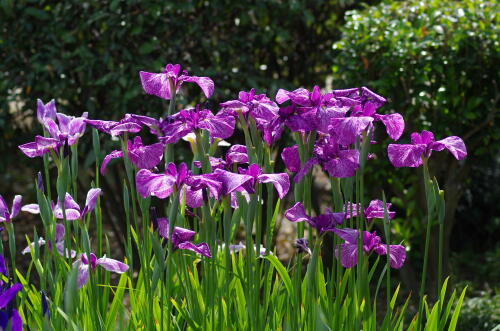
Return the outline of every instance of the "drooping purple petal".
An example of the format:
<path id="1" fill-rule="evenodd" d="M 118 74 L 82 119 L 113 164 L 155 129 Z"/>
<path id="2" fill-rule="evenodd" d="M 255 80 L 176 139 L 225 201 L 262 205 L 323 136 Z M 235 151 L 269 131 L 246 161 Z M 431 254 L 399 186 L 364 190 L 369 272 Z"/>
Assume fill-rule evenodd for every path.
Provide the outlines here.
<path id="1" fill-rule="evenodd" d="M 284 162 L 287 169 L 291 172 L 296 172 L 300 170 L 300 165 L 301 165 L 299 152 L 298 151 L 298 145 L 292 145 L 294 146 L 284 148 L 281 154 L 281 157 Z"/>
<path id="2" fill-rule="evenodd" d="M 342 239 L 349 243 L 355 244 L 357 243 L 358 235 L 358 230 L 348 228 L 344 228 L 342 229 L 338 228 L 332 231 Z"/>
<path id="3" fill-rule="evenodd" d="M 191 242 L 183 242 L 178 245 L 178 249 L 183 249 L 192 251 L 198 254 L 200 254 L 208 258 L 212 257 L 209 247 L 206 243 L 194 244 Z"/>
<path id="4" fill-rule="evenodd" d="M 79 262 L 78 265 L 78 269 L 77 284 L 78 288 L 80 288 L 84 286 L 87 283 L 89 275 L 89 266 L 90 265 Z"/>
<path id="5" fill-rule="evenodd" d="M 89 190 L 87 194 L 86 201 L 84 209 L 82 213 L 82 217 L 89 213 L 94 209 L 97 202 L 98 195 L 99 196 L 102 192 L 103 191 L 99 188 L 93 188 Z"/>
<path id="6" fill-rule="evenodd" d="M 142 86 L 145 92 L 149 94 L 157 96 L 161 98 L 169 100 L 172 94 L 170 90 L 169 76 L 165 73 L 152 73 L 141 71 L 139 72 Z"/>
<path id="7" fill-rule="evenodd" d="M 330 159 L 330 160 L 323 164 L 323 168 L 328 172 L 330 176 L 338 178 L 343 178 L 352 177 L 355 173 L 359 166 L 359 150 L 342 150 L 338 152 L 338 157 Z"/>
<path id="8" fill-rule="evenodd" d="M 21 317 L 17 309 L 13 308 L 11 314 L 11 331 L 22 331 L 23 329 L 23 322 Z"/>
<path id="9" fill-rule="evenodd" d="M 279 199 L 283 199 L 286 194 L 288 193 L 290 186 L 290 182 L 288 174 L 284 173 L 280 173 L 276 174 L 263 174 L 258 176 L 258 178 L 259 182 L 264 183 L 272 183 L 278 193 Z"/>
<path id="10" fill-rule="evenodd" d="M 426 150 L 426 145 L 420 144 L 416 145 L 406 144 L 389 144 L 388 149 L 388 153 L 389 159 L 393 166 L 398 167 L 419 167 L 422 163 L 422 156 Z"/>
<path id="11" fill-rule="evenodd" d="M 110 131 L 111 136 L 117 136 L 125 132 L 136 133 L 140 132 L 141 131 L 141 127 L 139 124 L 131 122 L 127 122 L 125 123 L 121 123 L 114 126 Z"/>
<path id="12" fill-rule="evenodd" d="M 241 187 L 246 183 L 253 180 L 252 176 L 233 173 L 225 170 L 217 169 L 213 173 L 215 179 L 222 183 L 221 194 L 223 195 L 227 195 Z"/>
<path id="13" fill-rule="evenodd" d="M 22 290 L 23 286 L 19 283 L 16 283 L 2 293 L 0 295 L 0 309 L 2 309 L 6 308 L 8 304 L 12 301 L 18 292 Z"/>
<path id="14" fill-rule="evenodd" d="M 206 98 L 210 98 L 212 95 L 214 91 L 214 84 L 213 80 L 208 77 L 187 76 L 189 77 L 184 78 L 184 82 L 192 82 L 197 84 L 202 90 L 206 97 Z"/>
<path id="15" fill-rule="evenodd" d="M 460 138 L 456 136 L 451 136 L 434 142 L 430 144 L 430 149 L 437 151 L 441 151 L 445 148 L 458 160 L 464 159 L 467 155 L 467 150 L 464 141 Z"/>
<path id="16" fill-rule="evenodd" d="M 157 143 L 150 145 L 143 145 L 140 136 L 135 136 L 133 144 L 129 144 L 129 157 L 131 161 L 137 169 L 151 169 L 157 166 L 161 162 L 163 155 L 164 148 L 162 143 Z"/>
<path id="17" fill-rule="evenodd" d="M 37 157 L 49 152 L 51 148 L 55 150 L 59 147 L 59 140 L 52 138 L 48 138 L 40 136 L 35 136 L 35 142 L 26 143 L 17 147 L 26 155 L 31 158 Z"/>
<path id="18" fill-rule="evenodd" d="M 383 201 L 379 200 L 372 200 L 369 205 L 365 210 L 365 216 L 368 222 L 370 222 L 373 218 L 380 219 L 384 219 L 384 205 Z M 388 214 L 388 218 L 392 220 L 395 216 L 395 212 L 388 210 L 391 208 L 392 204 L 390 203 L 386 203 L 386 207 Z"/>
<path id="19" fill-rule="evenodd" d="M 379 119 L 383 123 L 386 128 L 386 131 L 390 138 L 396 141 L 400 138 L 404 131 L 405 125 L 404 119 L 401 114 L 397 113 L 382 115 L 377 115 L 375 119 Z"/>
<path id="20" fill-rule="evenodd" d="M 173 188 L 176 183 L 176 179 L 172 176 L 167 174 L 155 174 L 146 169 L 142 169 L 136 173 L 136 183 L 137 191 L 142 197 L 146 198 L 150 196 L 155 196 L 161 199 L 168 197 L 173 192 Z"/>
<path id="21" fill-rule="evenodd" d="M 300 222 L 304 221 L 307 222 L 311 222 L 311 217 L 308 216 L 302 203 L 298 201 L 295 205 L 290 208 L 285 212 L 285 216 L 289 221 L 294 222 Z"/>
<path id="22" fill-rule="evenodd" d="M 357 263 L 358 257 L 357 259 L 357 255 L 358 249 L 357 244 L 347 243 L 345 243 L 340 245 L 340 259 L 342 266 L 346 268 L 350 268 L 354 267 Z M 336 255 L 338 258 L 338 249 L 336 249 Z"/>
<path id="23" fill-rule="evenodd" d="M 402 267 L 406 259 L 406 250 L 404 246 L 400 245 L 389 245 L 390 261 L 390 266 L 393 268 L 398 269 Z M 376 253 L 380 255 L 386 255 L 387 253 L 387 245 L 383 244 L 380 244 L 375 250 Z"/>
<path id="24" fill-rule="evenodd" d="M 373 117 L 362 116 L 360 117 L 334 118 L 332 118 L 330 123 L 329 130 L 330 134 L 334 137 L 340 145 L 347 146 L 354 143 L 363 131 L 367 129 L 369 125 L 373 122 Z"/>
<path id="25" fill-rule="evenodd" d="M 329 134 L 329 128 L 332 118 L 344 118 L 346 113 L 349 111 L 350 107 L 337 107 L 333 106 L 331 107 L 318 107 L 316 114 L 316 128 L 318 132 L 325 134 Z"/>
<path id="26" fill-rule="evenodd" d="M 100 172 L 104 177 L 106 167 L 112 159 L 118 158 L 122 158 L 123 156 L 123 152 L 118 150 L 115 150 L 113 151 L 107 155 L 105 157 L 102 162 L 102 164 L 100 168 Z"/>
<path id="27" fill-rule="evenodd" d="M 104 255 L 104 256 L 96 260 L 96 265 L 99 265 L 105 269 L 109 271 L 110 271 L 121 274 L 121 273 L 125 272 L 129 269 L 128 265 L 124 263 L 114 259 L 108 258 Z"/>
<path id="28" fill-rule="evenodd" d="M 226 139 L 232 136 L 234 131 L 235 123 L 235 118 L 232 116 L 222 114 L 212 115 L 210 112 L 198 125 L 199 128 L 209 131 L 211 138 L 215 138 Z"/>
<path id="29" fill-rule="evenodd" d="M 65 215 L 66 220 L 71 221 L 79 219 L 81 216 L 81 214 L 79 210 L 68 208 L 70 209 L 65 209 Z M 63 212 L 62 208 L 60 206 L 56 206 L 53 211 L 54 215 L 57 219 L 64 219 Z"/>

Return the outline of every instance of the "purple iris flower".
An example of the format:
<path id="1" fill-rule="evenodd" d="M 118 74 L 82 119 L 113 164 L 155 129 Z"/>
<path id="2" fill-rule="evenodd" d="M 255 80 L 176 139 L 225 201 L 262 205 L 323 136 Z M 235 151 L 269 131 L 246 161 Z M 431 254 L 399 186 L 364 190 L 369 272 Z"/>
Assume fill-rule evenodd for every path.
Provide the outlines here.
<path id="1" fill-rule="evenodd" d="M 184 109 L 177 113 L 169 117 L 160 123 L 160 129 L 164 137 L 161 137 L 162 142 L 169 144 L 178 142 L 182 138 L 188 134 L 200 129 L 208 131 L 212 140 L 215 138 L 226 139 L 233 135 L 235 124 L 235 118 L 227 113 L 221 112 L 215 115 L 210 110 L 206 109 L 201 110 L 198 104 L 196 108 Z"/>
<path id="2" fill-rule="evenodd" d="M 300 222 L 304 221 L 308 223 L 313 227 L 321 234 L 325 232 L 331 232 L 335 230 L 338 225 L 342 223 L 345 217 L 345 213 L 335 213 L 327 208 L 324 214 L 319 215 L 315 217 L 311 217 L 307 215 L 303 205 L 301 202 L 297 202 L 297 203 L 285 212 L 285 216 L 289 221 L 294 222 Z"/>
<path id="3" fill-rule="evenodd" d="M 161 73 L 152 73 L 140 71 L 140 77 L 143 89 L 148 94 L 154 95 L 164 99 L 171 99 L 173 95 L 177 94 L 182 84 L 186 82 L 196 83 L 200 87 L 207 98 L 211 97 L 214 91 L 214 83 L 211 78 L 205 77 L 189 76 L 186 70 L 181 71 L 181 66 L 178 64 L 167 64 L 163 72 Z M 169 85 L 171 80 L 173 86 Z"/>
<path id="4" fill-rule="evenodd" d="M 7 330 L 10 321 L 11 330 L 16 331 L 22 331 L 22 326 L 23 322 L 16 308 L 14 308 L 14 304 L 13 300 L 19 291 L 21 291 L 23 287 L 22 284 L 18 283 L 11 285 L 7 283 L 0 279 L 0 329 Z M 8 273 L 4 257 L 0 254 L 0 271 L 4 276 L 8 278 Z"/>
<path id="5" fill-rule="evenodd" d="M 97 198 L 102 192 L 100 188 L 93 188 L 88 191 L 85 205 L 82 211 L 80 207 L 74 200 L 69 193 L 66 193 L 64 201 L 65 215 L 66 220 L 70 221 L 78 219 L 83 219 L 85 215 L 89 213 L 94 209 L 97 202 Z M 51 203 L 52 210 L 54 215 L 57 219 L 64 219 L 62 206 L 61 201 L 58 201 L 57 204 Z M 38 204 L 29 204 L 22 207 L 21 210 L 27 212 L 34 214 L 40 214 L 40 209 Z"/>
<path id="6" fill-rule="evenodd" d="M 358 230 L 345 228 L 343 229 L 334 229 L 333 232 L 346 242 L 341 245 L 340 250 L 341 248 L 340 258 L 342 265 L 346 268 L 351 268 L 357 264 L 358 247 L 357 242 L 359 235 Z M 363 239 L 362 250 L 367 254 L 374 252 L 379 255 L 387 255 L 387 245 L 382 243 L 380 237 L 376 235 L 376 232 L 371 233 L 367 231 L 363 231 Z M 406 258 L 406 249 L 401 245 L 389 245 L 390 255 L 390 264 L 392 268 L 398 269 L 402 267 Z M 338 259 L 338 248 L 335 254 Z"/>
<path id="7" fill-rule="evenodd" d="M 279 198 L 283 199 L 288 192 L 290 187 L 290 183 L 288 174 L 284 173 L 270 174 L 263 174 L 261 168 L 256 164 L 252 164 L 246 169 L 239 168 L 240 174 L 246 175 L 251 177 L 251 181 L 250 179 L 240 186 L 246 191 L 251 194 L 256 193 L 254 188 L 256 183 L 272 183 L 278 193 Z"/>
<path id="8" fill-rule="evenodd" d="M 300 88 L 290 92 L 282 89 L 278 90 L 276 97 L 276 101 L 280 104 L 290 100 L 293 106 L 280 109 L 280 115 L 288 127 L 293 131 L 300 131 L 305 132 L 315 130 L 324 134 L 328 133 L 328 126 L 332 118 L 344 117 L 350 108 L 339 104 L 332 93 L 321 94 L 319 86 L 314 86 L 312 93 L 305 89 Z"/>
<path id="9" fill-rule="evenodd" d="M 464 141 L 460 138 L 456 136 L 452 136 L 436 141 L 432 132 L 424 130 L 420 134 L 415 132 L 411 134 L 411 144 L 390 144 L 388 147 L 388 154 L 390 162 L 396 167 L 418 167 L 423 164 L 422 157 L 429 158 L 433 151 L 441 151 L 446 148 L 457 160 L 461 160 L 467 156 L 467 150 Z"/>
<path id="10" fill-rule="evenodd" d="M 52 149 L 56 150 L 67 142 L 69 146 L 75 144 L 85 131 L 86 125 L 85 121 L 88 115 L 85 111 L 81 117 L 75 117 L 56 112 L 55 100 L 52 100 L 44 106 L 42 101 L 38 99 L 37 110 L 37 118 L 47 131 L 51 137 L 36 136 L 35 141 L 25 144 L 19 146 L 19 149 L 27 156 L 31 158 L 37 157 L 49 152 Z"/>
<path id="11" fill-rule="evenodd" d="M 181 249 L 189 250 L 202 255 L 206 257 L 211 258 L 211 253 L 208 245 L 205 243 L 196 244 L 192 243 L 192 240 L 196 234 L 194 231 L 187 229 L 179 227 L 174 227 L 172 237 L 172 250 Z M 169 230 L 169 223 L 168 219 L 164 218 L 157 218 L 158 227 L 158 231 L 159 235 L 168 240 L 170 239 Z"/>
<path id="12" fill-rule="evenodd" d="M 313 157 L 306 162 L 305 163 L 295 177 L 295 182 L 298 183 L 315 164 L 320 164 L 324 170 L 328 172 L 331 177 L 344 178 L 353 176 L 359 167 L 359 151 L 355 149 L 347 149 L 338 144 L 335 140 L 328 136 L 323 136 L 317 141 L 313 151 Z M 287 156 L 287 169 L 290 164 L 299 164 L 300 160 L 297 153 L 294 152 Z"/>
<path id="13" fill-rule="evenodd" d="M 279 118 L 279 109 L 278 105 L 264 94 L 255 94 L 255 90 L 253 88 L 248 92 L 240 91 L 238 100 L 231 100 L 220 104 L 222 109 L 221 112 L 227 113 L 237 118 L 240 111 L 243 114 L 245 118 L 252 117 L 255 121 L 257 129 L 262 132 L 263 139 L 269 146 L 280 137 L 283 130 L 282 129 L 278 122 Z"/>
<path id="14" fill-rule="evenodd" d="M 237 164 L 242 163 L 248 163 L 249 161 L 246 146 L 237 144 L 235 144 L 230 147 L 226 154 L 226 161 L 229 167 L 230 165 L 237 163 Z"/>
<path id="15" fill-rule="evenodd" d="M 403 133 L 405 125 L 403 117 L 398 113 L 388 114 L 384 115 L 375 113 L 377 109 L 386 103 L 386 99 L 365 87 L 361 87 L 361 96 L 357 96 L 358 91 L 344 90 L 344 95 L 350 95 L 349 100 L 353 101 L 353 108 L 350 117 L 338 118 L 330 118 L 329 133 L 336 138 L 341 145 L 349 145 L 355 142 L 357 137 L 365 130 L 372 126 L 374 121 L 381 121 L 384 125 L 389 136 L 394 140 L 398 140 Z"/>
<path id="16" fill-rule="evenodd" d="M 384 201 L 378 200 L 372 200 L 369 205 L 364 211 L 364 216 L 369 224 L 374 219 L 384 219 Z M 357 215 L 356 205 L 350 202 L 348 202 L 344 205 L 344 209 L 346 214 L 346 218 L 356 217 Z M 390 210 L 392 204 L 387 202 L 385 207 L 387 211 L 389 220 L 393 219 L 395 216 L 395 212 Z"/>
<path id="17" fill-rule="evenodd" d="M 185 195 L 187 205 L 192 208 L 197 208 L 202 206 L 204 201 L 203 191 L 207 188 L 213 198 L 218 199 L 223 186 L 212 174 L 204 175 L 193 175 L 188 169 L 186 163 L 181 163 L 177 169 L 175 163 L 170 163 L 167 167 L 164 173 L 154 173 L 147 169 L 143 169 L 137 172 L 136 177 L 136 185 L 138 193 L 142 196 L 146 198 L 150 196 L 155 196 L 161 199 L 167 198 L 175 191 L 179 192 L 181 197 Z"/>
<path id="18" fill-rule="evenodd" d="M 125 117 L 121 120 L 117 122 L 116 121 L 94 120 L 90 120 L 86 119 L 85 122 L 89 125 L 95 128 L 100 131 L 107 133 L 114 137 L 126 132 L 137 133 L 141 131 L 141 122 L 136 119 L 136 118 L 129 114 L 125 114 Z"/>
<path id="19" fill-rule="evenodd" d="M 12 207 L 10 211 L 6 202 L 2 196 L 0 194 L 0 222 L 11 222 L 14 217 L 16 217 L 21 209 L 21 205 L 22 197 L 21 195 L 15 195 L 14 199 L 13 200 Z"/>
<path id="20" fill-rule="evenodd" d="M 159 164 L 163 157 L 163 151 L 164 147 L 162 143 L 157 143 L 150 145 L 143 145 L 142 140 L 140 136 L 136 136 L 132 141 L 128 139 L 128 155 L 130 160 L 134 166 L 138 169 L 151 169 L 155 167 Z M 123 152 L 118 150 L 114 150 L 104 158 L 100 171 L 103 176 L 105 171 L 107 166 L 111 159 L 123 157 Z"/>
<path id="21" fill-rule="evenodd" d="M 73 250 L 69 251 L 67 250 L 65 255 L 64 252 L 64 243 L 65 229 L 64 225 L 60 224 L 56 224 L 56 229 L 55 244 L 58 254 L 67 258 L 74 258 L 76 255 L 76 251 Z M 30 245 L 23 249 L 22 254 L 24 255 L 30 252 L 35 247 L 35 243 L 33 241 Z M 38 247 L 42 246 L 46 244 L 46 241 L 41 236 L 38 241 Z M 48 248 L 52 251 L 52 244 L 50 240 L 48 240 Z"/>
<path id="22" fill-rule="evenodd" d="M 95 270 L 97 266 L 100 266 L 107 270 L 120 274 L 124 273 L 129 269 L 128 265 L 124 263 L 114 259 L 107 258 L 106 255 L 98 259 L 94 253 L 90 253 L 90 262 L 87 258 L 87 254 L 82 254 L 78 260 L 74 262 L 73 266 L 78 266 L 78 275 L 77 280 L 78 288 L 82 287 L 87 283 L 89 275 L 89 267 L 93 270 Z"/>

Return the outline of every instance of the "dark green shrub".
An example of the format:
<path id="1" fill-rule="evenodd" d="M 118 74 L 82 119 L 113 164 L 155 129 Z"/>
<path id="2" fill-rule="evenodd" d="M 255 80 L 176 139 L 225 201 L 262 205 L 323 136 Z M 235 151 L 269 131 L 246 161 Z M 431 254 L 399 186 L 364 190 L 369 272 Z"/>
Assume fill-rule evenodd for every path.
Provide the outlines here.
<path id="1" fill-rule="evenodd" d="M 360 11 L 352 11 L 347 13 L 341 41 L 333 44 L 333 51 L 336 61 L 332 68 L 335 87 L 366 85 L 389 99 L 390 103 L 386 109 L 400 112 L 405 117 L 407 126 L 402 141 L 408 139 L 409 133 L 431 128 L 438 138 L 454 135 L 464 138 L 470 155 L 463 163 L 448 162 L 449 155 L 436 153 L 432 160 L 431 168 L 446 191 L 447 210 L 446 225 L 446 239 L 449 244 L 455 219 L 455 212 L 464 191 L 468 189 L 475 190 L 469 176 L 480 168 L 491 167 L 499 149 L 500 137 L 498 103 L 499 105 L 500 22 L 498 2 L 481 0 L 451 1 L 387 1 L 382 4 Z M 404 182 L 392 183 L 391 174 L 395 169 L 387 168 L 381 177 L 371 176 L 374 194 L 379 195 L 382 188 L 388 191 L 402 211 L 401 216 L 406 219 L 406 225 L 396 230 L 413 245 L 418 246 L 422 243 L 422 218 L 407 219 L 408 211 L 425 211 L 425 204 L 407 205 L 413 195 L 422 196 L 421 180 L 418 172 L 411 169 L 398 169 L 398 177 L 405 171 L 408 175 Z M 386 159 L 385 143 L 376 150 L 380 159 Z M 385 166 L 386 162 L 379 162 L 378 169 Z"/>

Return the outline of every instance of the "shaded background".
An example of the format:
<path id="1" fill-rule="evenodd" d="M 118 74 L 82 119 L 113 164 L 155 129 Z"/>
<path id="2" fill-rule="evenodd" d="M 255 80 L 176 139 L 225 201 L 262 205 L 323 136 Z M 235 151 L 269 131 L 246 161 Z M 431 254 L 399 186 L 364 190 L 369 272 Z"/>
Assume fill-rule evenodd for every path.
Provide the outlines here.
<path id="1" fill-rule="evenodd" d="M 32 194 L 35 175 L 42 165 L 41 160 L 25 158 L 16 147 L 41 132 L 36 117 L 36 99 L 48 100 L 55 98 L 60 112 L 76 115 L 88 110 L 90 118 L 120 119 L 127 111 L 159 117 L 167 107 L 163 100 L 143 94 L 137 71 L 159 72 L 166 63 L 179 63 L 192 74 L 212 77 L 217 89 L 207 104 L 215 111 L 219 102 L 236 98 L 239 91 L 252 88 L 273 98 L 278 88 L 292 89 L 317 85 L 327 89 L 367 86 L 390 100 L 382 112 L 397 111 L 405 117 L 407 128 L 400 142 L 408 141 L 410 132 L 431 129 L 438 139 L 454 134 L 463 137 L 470 153 L 467 159 L 458 163 L 448 153 L 434 153 L 430 168 L 446 192 L 446 264 L 455 286 L 470 285 L 469 300 L 464 309 L 463 327 L 479 325 L 487 330 L 500 321 L 500 246 L 497 239 L 500 226 L 500 137 L 499 120 L 500 76 L 499 5 L 494 1 L 365 1 L 232 1 L 228 0 L 200 1 L 119 0 L 107 1 L 23 1 L 3 0 L 0 4 L 0 192 L 8 201 L 17 193 L 24 194 L 25 203 L 34 201 Z M 390 166 L 385 153 L 388 142 L 380 129 L 374 149 L 377 156 L 367 175 L 367 198 L 380 198 L 382 189 L 393 203 L 398 215 L 393 224 L 394 238 L 404 241 L 410 250 L 408 261 L 398 275 L 407 291 L 414 289 L 419 278 L 423 245 L 425 206 L 420 171 L 413 169 L 395 169 Z M 123 225 L 117 208 L 122 170 L 116 167 L 103 179 L 104 191 L 117 193 L 106 195 L 104 213 L 110 236 L 120 242 Z M 83 195 L 93 176 L 90 135 L 85 135 L 80 146 L 83 173 L 79 179 Z M 180 106 L 204 101 L 197 89 L 186 86 L 179 101 Z M 328 201 L 330 194 L 318 178 L 316 204 L 318 209 Z M 18 222 L 28 235 L 39 220 L 22 215 Z M 103 149 L 109 152 L 115 143 L 108 139 Z M 430 287 L 436 270 L 430 269 Z"/>

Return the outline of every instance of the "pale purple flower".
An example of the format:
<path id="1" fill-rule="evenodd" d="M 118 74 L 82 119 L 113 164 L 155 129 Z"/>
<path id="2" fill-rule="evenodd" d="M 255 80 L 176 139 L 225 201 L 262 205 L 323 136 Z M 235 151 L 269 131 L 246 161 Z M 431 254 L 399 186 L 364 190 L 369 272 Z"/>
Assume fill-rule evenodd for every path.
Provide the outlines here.
<path id="1" fill-rule="evenodd" d="M 37 118 L 40 123 L 43 124 L 47 118 L 49 118 L 55 121 L 56 119 L 56 113 L 57 113 L 55 101 L 54 99 L 50 100 L 47 104 L 44 104 L 42 100 L 38 99 L 37 100 Z"/>
<path id="2" fill-rule="evenodd" d="M 64 254 L 64 244 L 65 228 L 63 224 L 56 224 L 56 229 L 55 244 L 58 254 L 67 258 L 74 258 L 76 255 L 76 251 L 72 250 L 66 250 L 66 254 Z M 35 242 L 32 242 L 30 245 L 23 249 L 21 253 L 24 255 L 30 252 L 35 246 Z M 46 242 L 43 237 L 39 237 L 38 242 L 38 247 L 42 246 L 46 244 Z M 48 247 L 51 251 L 52 247 L 52 244 L 50 240 L 48 240 Z"/>
<path id="3" fill-rule="evenodd" d="M 334 229 L 333 232 L 346 242 L 340 245 L 340 261 L 345 268 L 350 268 L 356 265 L 358 257 L 358 247 L 357 243 L 359 236 L 358 230 L 346 228 L 342 229 Z M 387 245 L 382 243 L 380 237 L 376 235 L 376 232 L 371 233 L 367 231 L 363 231 L 363 238 L 362 249 L 364 253 L 369 254 L 373 252 L 379 255 L 387 255 Z M 406 258 L 406 249 L 401 245 L 389 245 L 390 255 L 390 264 L 392 268 L 398 269 L 402 267 Z M 338 249 L 336 249 L 335 255 L 338 259 Z"/>
<path id="4" fill-rule="evenodd" d="M 285 216 L 289 221 L 294 222 L 301 222 L 305 221 L 317 230 L 321 234 L 325 232 L 329 232 L 334 231 L 338 225 L 342 223 L 345 217 L 345 213 L 335 213 L 327 208 L 324 213 L 315 217 L 310 217 L 306 212 L 302 203 L 298 202 L 285 212 Z"/>
<path id="5" fill-rule="evenodd" d="M 191 230 L 179 227 L 174 227 L 172 235 L 170 238 L 169 231 L 169 220 L 165 218 L 157 218 L 158 227 L 158 231 L 159 235 L 168 240 L 172 240 L 172 250 L 181 249 L 189 250 L 202 255 L 206 257 L 211 258 L 211 253 L 209 248 L 206 243 L 195 244 L 191 242 L 196 234 L 197 233 Z"/>
<path id="6" fill-rule="evenodd" d="M 196 83 L 201 89 L 207 98 L 211 97 L 214 91 L 214 83 L 211 78 L 205 77 L 189 76 L 187 71 L 183 70 L 181 74 L 181 66 L 178 64 L 167 64 L 163 72 L 161 73 L 152 73 L 140 71 L 140 77 L 142 86 L 145 92 L 148 94 L 154 95 L 164 99 L 171 99 L 173 95 L 178 93 L 182 84 L 186 82 Z"/>
<path id="7" fill-rule="evenodd" d="M 201 109 L 198 104 L 196 108 L 184 109 L 177 113 L 168 117 L 160 123 L 160 129 L 163 135 L 160 139 L 163 142 L 168 144 L 175 143 L 188 134 L 196 131 L 197 130 L 204 130 L 208 131 L 212 140 L 216 138 L 225 139 L 233 135 L 235 124 L 235 118 L 227 113 L 220 112 L 215 115 L 208 109 Z"/>
<path id="8" fill-rule="evenodd" d="M 21 208 L 22 195 L 15 195 L 12 204 L 10 211 L 6 202 L 2 196 L 0 194 L 0 222 L 11 222 L 13 218 L 14 218 L 18 215 Z"/>
<path id="9" fill-rule="evenodd" d="M 384 219 L 384 202 L 377 199 L 370 202 L 368 207 L 364 211 L 364 216 L 369 224 L 373 219 Z M 355 217 L 357 216 L 357 212 L 356 205 L 348 201 L 344 206 L 344 210 L 346 214 L 346 218 Z M 385 209 L 387 209 L 388 217 L 391 221 L 395 216 L 395 212 L 390 210 L 392 203 L 386 203 Z"/>
<path id="10" fill-rule="evenodd" d="M 290 183 L 288 174 L 284 173 L 268 174 L 264 174 L 260 168 L 257 164 L 251 164 L 247 169 L 239 168 L 239 172 L 244 175 L 251 176 L 251 180 L 248 180 L 240 186 L 250 194 L 256 193 L 254 188 L 256 183 L 272 183 L 278 193 L 279 198 L 283 199 L 288 192 L 290 187 Z"/>
<path id="11" fill-rule="evenodd" d="M 132 141 L 128 139 L 128 156 L 133 165 L 138 169 L 151 169 L 157 166 L 161 162 L 163 155 L 164 147 L 162 143 L 157 143 L 150 145 L 143 145 L 142 141 L 140 136 L 136 136 Z M 114 150 L 104 158 L 100 171 L 103 176 L 107 166 L 111 159 L 123 157 L 123 152 L 118 150 Z"/>
<path id="12" fill-rule="evenodd" d="M 90 269 L 94 271 L 98 265 L 105 269 L 109 271 L 121 274 L 125 272 L 129 269 L 128 265 L 124 263 L 114 259 L 107 258 L 106 255 L 98 259 L 94 253 L 90 253 L 90 262 L 87 258 L 87 254 L 82 254 L 79 259 L 75 261 L 73 265 L 78 267 L 78 271 L 77 282 L 78 288 L 83 287 L 87 283 L 89 275 Z"/>
<path id="13" fill-rule="evenodd" d="M 141 122 L 134 117 L 130 114 L 125 114 L 125 117 L 121 120 L 117 122 L 116 121 L 94 120 L 90 120 L 86 119 L 84 122 L 100 131 L 107 133 L 114 137 L 126 132 L 137 133 L 141 131 Z"/>
<path id="14" fill-rule="evenodd" d="M 97 202 L 97 198 L 102 192 L 100 188 L 93 188 L 88 191 L 85 205 L 82 211 L 80 207 L 74 200 L 70 194 L 66 193 L 64 201 L 64 207 L 65 211 L 64 215 L 62 206 L 61 201 L 57 200 L 57 204 L 51 203 L 52 210 L 54 215 L 57 219 L 62 219 L 66 218 L 66 220 L 71 221 L 84 218 L 86 214 L 90 213 L 94 209 Z M 34 214 L 40 214 L 40 209 L 38 204 L 29 204 L 22 207 L 21 210 L 27 212 Z"/>
<path id="15" fill-rule="evenodd" d="M 418 167 L 423 164 L 422 157 L 429 158 L 433 151 L 441 151 L 446 148 L 457 160 L 461 160 L 467 156 L 467 150 L 464 141 L 460 138 L 456 136 L 452 136 L 436 141 L 432 132 L 424 130 L 420 134 L 415 132 L 411 134 L 411 144 L 390 144 L 388 147 L 388 154 L 390 162 L 396 167 Z"/>
<path id="16" fill-rule="evenodd" d="M 58 149 L 62 144 L 58 139 L 45 137 L 37 135 L 34 142 L 27 143 L 19 146 L 18 147 L 25 155 L 31 158 L 38 157 L 50 152 L 50 150 L 54 150 L 57 154 Z"/>

